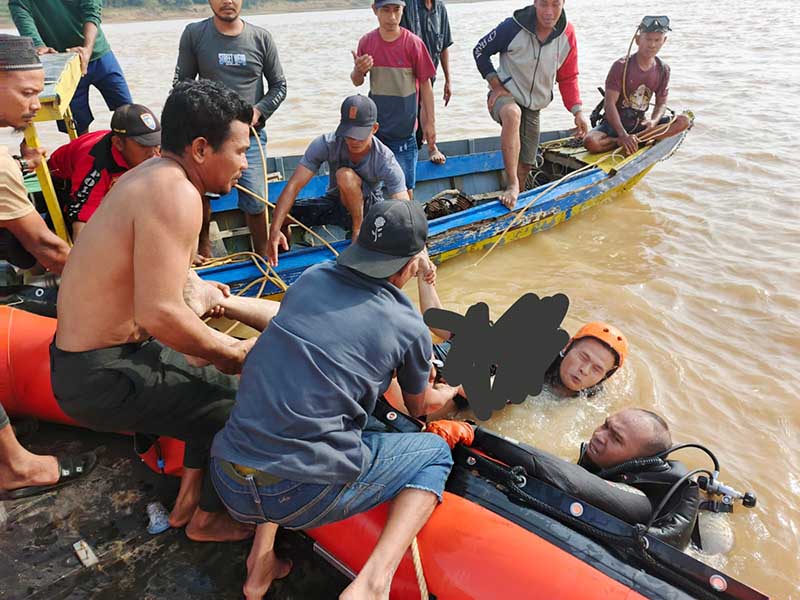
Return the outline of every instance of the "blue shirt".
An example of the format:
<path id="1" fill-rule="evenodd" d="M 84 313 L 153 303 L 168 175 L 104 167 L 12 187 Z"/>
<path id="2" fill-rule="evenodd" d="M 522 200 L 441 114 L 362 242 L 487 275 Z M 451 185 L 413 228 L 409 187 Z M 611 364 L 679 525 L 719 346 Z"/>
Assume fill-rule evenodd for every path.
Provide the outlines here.
<path id="1" fill-rule="evenodd" d="M 403 172 L 392 151 L 373 135 L 371 148 L 365 157 L 357 164 L 351 161 L 345 139 L 333 133 L 327 133 L 319 136 L 313 140 L 298 163 L 316 174 L 325 161 L 329 166 L 329 183 L 327 193 L 338 196 L 338 190 L 336 182 L 336 172 L 339 168 L 346 167 L 353 169 L 362 180 L 362 190 L 365 197 L 371 194 L 382 197 L 382 188 L 390 196 L 406 191 L 406 184 Z"/>
<path id="2" fill-rule="evenodd" d="M 286 292 L 279 311 L 247 357 L 240 380 L 237 402 L 225 427 L 216 435 L 210 455 L 294 481 L 313 483 L 345 483 L 355 481 L 370 462 L 370 453 L 360 437 L 379 396 L 387 389 L 395 369 L 403 391 L 419 395 L 427 388 L 432 348 L 430 335 L 418 311 L 401 290 L 387 281 L 370 278 L 330 261 L 308 269 Z"/>

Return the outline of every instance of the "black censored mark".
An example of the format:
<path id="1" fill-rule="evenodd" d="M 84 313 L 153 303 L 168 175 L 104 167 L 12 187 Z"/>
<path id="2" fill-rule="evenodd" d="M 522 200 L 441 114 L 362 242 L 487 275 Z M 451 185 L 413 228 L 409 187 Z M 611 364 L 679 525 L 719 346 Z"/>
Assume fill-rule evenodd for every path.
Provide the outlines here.
<path id="1" fill-rule="evenodd" d="M 546 371 L 569 340 L 569 334 L 560 327 L 569 306 L 569 298 L 563 294 L 541 298 L 529 292 L 521 297 L 493 324 L 489 320 L 489 308 L 484 302 L 470 306 L 465 316 L 447 310 L 432 308 L 425 312 L 424 320 L 428 327 L 451 331 L 454 335 L 444 370 L 445 379 L 451 386 L 463 385 L 471 409 L 479 420 L 489 420 L 493 411 L 502 409 L 507 403 L 520 404 L 529 396 L 541 394 Z M 493 383 L 490 377 L 491 366 L 497 367 Z"/>

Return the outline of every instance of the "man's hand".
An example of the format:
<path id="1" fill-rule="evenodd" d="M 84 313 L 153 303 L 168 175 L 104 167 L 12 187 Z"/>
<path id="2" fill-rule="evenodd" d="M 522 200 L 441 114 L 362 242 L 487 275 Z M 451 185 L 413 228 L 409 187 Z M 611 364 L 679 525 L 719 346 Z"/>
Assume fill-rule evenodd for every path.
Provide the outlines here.
<path id="1" fill-rule="evenodd" d="M 354 61 L 354 67 L 357 72 L 364 76 L 370 71 L 374 64 L 372 56 L 368 54 L 358 56 L 355 51 L 351 51 Z"/>
<path id="2" fill-rule="evenodd" d="M 207 313 L 202 316 L 204 318 L 219 318 L 224 316 L 224 308 L 220 305 L 216 305 L 210 309 Z M 224 298 L 230 297 L 231 293 L 230 287 L 223 283 L 215 281 L 207 281 L 206 283 L 215 287 L 221 291 Z"/>
<path id="3" fill-rule="evenodd" d="M 444 105 L 447 106 L 451 98 L 451 85 L 449 79 L 446 79 L 444 85 L 444 90 L 443 95 Z"/>
<path id="4" fill-rule="evenodd" d="M 474 441 L 474 429 L 469 423 L 461 421 L 447 420 L 438 420 L 427 424 L 426 431 L 438 435 L 440 435 L 452 450 L 457 444 L 461 443 L 467 446 L 471 446 Z"/>
<path id="5" fill-rule="evenodd" d="M 247 355 L 257 341 L 256 337 L 238 341 L 229 346 L 230 353 L 224 358 L 220 358 L 213 362 L 217 369 L 226 374 L 233 375 L 240 373 L 244 362 Z"/>
<path id="6" fill-rule="evenodd" d="M 496 102 L 500 97 L 505 96 L 513 96 L 502 84 L 497 87 L 492 88 L 487 99 L 487 106 L 490 113 L 491 113 Z"/>
<path id="7" fill-rule="evenodd" d="M 430 258 L 427 252 L 427 248 L 420 253 L 419 266 L 417 273 L 417 277 L 422 279 L 427 283 L 431 285 L 435 285 L 436 279 L 437 268 Z"/>
<path id="8" fill-rule="evenodd" d="M 588 119 L 583 111 L 579 111 L 574 118 L 574 122 L 577 129 L 575 136 L 578 139 L 583 139 L 588 132 L 590 131 L 591 127 Z"/>
<path id="9" fill-rule="evenodd" d="M 279 247 L 287 251 L 289 250 L 288 240 L 287 239 L 283 232 L 279 231 L 274 234 L 271 233 L 268 239 L 267 248 L 267 259 L 270 266 L 275 267 L 278 265 L 278 259 Z"/>
<path id="10" fill-rule="evenodd" d="M 37 55 L 52 54 L 58 53 L 58 51 L 51 47 L 44 46 L 40 46 L 35 49 L 37 50 L 36 51 Z"/>
<path id="11" fill-rule="evenodd" d="M 638 139 L 633 135 L 626 133 L 624 134 L 626 135 L 618 137 L 618 143 L 625 151 L 626 155 L 630 155 L 634 153 L 638 150 Z"/>
<path id="12" fill-rule="evenodd" d="M 23 159 L 27 161 L 30 169 L 34 170 L 40 166 L 44 157 L 45 157 L 46 153 L 45 149 L 41 148 L 30 148 L 24 140 L 20 145 L 20 153 Z"/>
<path id="13" fill-rule="evenodd" d="M 639 125 L 642 129 L 641 133 L 646 133 L 655 126 L 654 120 L 650 118 L 646 118 L 640 121 Z"/>
<path id="14" fill-rule="evenodd" d="M 256 127 L 258 124 L 261 118 L 262 114 L 258 108 L 254 106 L 253 107 L 253 116 L 250 124 L 252 128 L 253 127 Z"/>
<path id="15" fill-rule="evenodd" d="M 82 75 L 86 75 L 88 71 L 88 67 L 92 52 L 92 49 L 84 46 L 75 46 L 77 47 L 68 48 L 67 51 L 70 52 L 74 52 L 78 54 L 80 58 L 81 69 Z"/>

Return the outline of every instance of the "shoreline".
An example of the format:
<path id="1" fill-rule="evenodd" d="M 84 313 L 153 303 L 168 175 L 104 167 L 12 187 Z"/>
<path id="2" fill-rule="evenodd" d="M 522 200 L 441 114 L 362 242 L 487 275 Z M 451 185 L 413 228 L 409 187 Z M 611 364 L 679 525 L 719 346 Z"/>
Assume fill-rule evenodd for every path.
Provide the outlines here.
<path id="1" fill-rule="evenodd" d="M 103 7 L 103 24 L 111 24 L 168 20 L 197 19 L 203 19 L 212 16 L 211 10 L 207 4 L 178 8 L 131 7 Z M 242 17 L 267 14 L 306 12 L 316 12 L 342 10 L 365 9 L 371 6 L 371 0 L 305 0 L 301 2 L 290 0 L 277 0 L 242 9 Z M 0 29 L 14 29 L 15 27 L 8 13 L 4 11 L 0 16 Z M 447 4 L 473 3 L 483 0 L 455 0 Z"/>

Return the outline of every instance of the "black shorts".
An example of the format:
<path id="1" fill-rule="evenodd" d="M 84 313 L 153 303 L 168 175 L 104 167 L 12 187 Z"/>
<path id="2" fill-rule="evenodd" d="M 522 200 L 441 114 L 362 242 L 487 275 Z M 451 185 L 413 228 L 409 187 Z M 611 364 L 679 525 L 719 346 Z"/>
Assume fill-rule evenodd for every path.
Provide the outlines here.
<path id="1" fill-rule="evenodd" d="M 212 366 L 196 367 L 189 365 L 182 354 L 152 339 L 141 343 L 133 343 L 82 352 L 67 352 L 57 348 L 54 340 L 50 347 L 51 379 L 54 394 L 63 411 L 78 422 L 98 431 L 123 432 L 173 437 L 185 442 L 184 467 L 201 469 L 207 465 L 211 444 L 216 433 L 224 426 L 234 405 L 239 378 L 223 374 Z M 209 511 L 222 509 L 209 481 L 201 497 L 201 508 Z"/>

